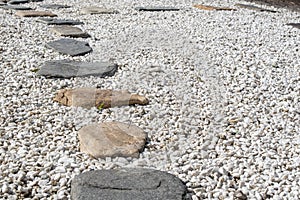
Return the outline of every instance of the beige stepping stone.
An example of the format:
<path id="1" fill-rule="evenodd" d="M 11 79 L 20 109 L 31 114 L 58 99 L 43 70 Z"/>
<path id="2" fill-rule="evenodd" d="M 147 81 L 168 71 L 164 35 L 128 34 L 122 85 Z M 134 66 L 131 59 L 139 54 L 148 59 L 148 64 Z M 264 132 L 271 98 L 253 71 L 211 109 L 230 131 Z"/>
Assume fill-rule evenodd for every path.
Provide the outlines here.
<path id="1" fill-rule="evenodd" d="M 138 157 L 140 152 L 144 149 L 145 143 L 146 143 L 147 135 L 143 130 L 136 126 L 131 124 L 127 124 L 119 122 L 104 122 L 106 123 L 88 125 L 82 128 L 78 131 L 78 135 L 80 144 L 80 149 L 81 151 L 90 155 L 95 158 L 116 157 Z"/>
<path id="2" fill-rule="evenodd" d="M 95 88 L 78 88 L 76 89 L 65 89 L 59 90 L 54 98 L 54 100 L 64 105 L 69 106 L 75 106 L 87 108 L 97 107 L 99 109 L 114 107 L 125 106 L 138 104 L 141 105 L 145 105 L 149 103 L 148 99 L 146 97 L 135 94 L 132 94 L 127 91 L 109 90 L 103 90 Z"/>
<path id="3" fill-rule="evenodd" d="M 233 11 L 237 9 L 226 7 L 221 7 L 209 6 L 203 5 L 197 4 L 199 5 L 194 5 L 194 7 L 199 9 L 206 10 L 210 10 L 225 11 Z"/>
<path id="4" fill-rule="evenodd" d="M 30 10 L 26 11 L 19 11 L 15 13 L 17 16 L 24 17 L 56 17 L 57 15 L 51 12 L 45 11 L 39 11 Z"/>
<path id="5" fill-rule="evenodd" d="M 118 12 L 112 9 L 108 9 L 103 7 L 98 7 L 93 6 L 89 7 L 86 7 L 81 10 L 81 13 L 84 14 L 114 14 L 118 13 Z"/>
<path id="6" fill-rule="evenodd" d="M 60 26 L 55 26 L 49 29 L 53 32 L 61 36 L 74 37 L 79 37 L 86 38 L 91 36 L 87 33 L 82 31 L 80 28 L 72 26 L 64 25 Z"/>

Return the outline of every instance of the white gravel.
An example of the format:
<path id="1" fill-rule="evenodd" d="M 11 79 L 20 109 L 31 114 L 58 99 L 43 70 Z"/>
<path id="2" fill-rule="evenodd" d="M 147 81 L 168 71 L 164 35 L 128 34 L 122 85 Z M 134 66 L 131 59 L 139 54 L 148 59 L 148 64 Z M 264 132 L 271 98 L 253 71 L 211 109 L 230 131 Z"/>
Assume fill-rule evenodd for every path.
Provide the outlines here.
<path id="1" fill-rule="evenodd" d="M 4 199 L 65 199 L 70 197 L 70 182 L 75 175 L 93 169 L 107 169 L 119 167 L 147 167 L 166 171 L 174 174 L 186 182 L 189 190 L 194 193 L 193 199 L 230 199 L 247 197 L 251 199 L 300 199 L 300 135 L 300 52 L 300 30 L 284 24 L 300 21 L 299 13 L 283 9 L 269 8 L 280 12 L 275 13 L 259 12 L 239 8 L 235 11 L 202 11 L 191 6 L 198 1 L 174 0 L 167 4 L 162 1 L 138 0 L 134 1 L 128 0 L 120 2 L 109 0 L 97 1 L 57 0 L 45 0 L 44 3 L 58 3 L 70 5 L 70 9 L 52 10 L 61 18 L 78 19 L 86 24 L 79 26 L 93 37 L 85 39 L 95 51 L 85 56 L 71 58 L 60 54 L 44 47 L 44 43 L 59 38 L 48 30 L 47 25 L 37 22 L 32 18 L 20 18 L 13 15 L 14 11 L 0 10 L 0 171 L 0 197 Z M 80 152 L 77 131 L 81 127 L 92 122 L 110 121 L 117 120 L 134 124 L 144 129 L 149 135 L 150 142 L 138 159 L 110 158 L 96 160 Z M 104 110 L 75 108 L 65 107 L 51 101 L 57 89 L 95 85 L 101 88 L 124 89 L 147 96 L 151 100 L 148 106 L 125 107 Z M 41 66 L 47 60 L 66 58 L 87 61 L 112 60 L 121 66 L 115 76 L 103 79 L 94 77 L 64 80 L 39 78 L 33 71 Z M 80 15 L 80 8 L 93 5 L 104 6 L 118 10 L 120 14 L 106 15 Z M 136 12 L 134 6 L 157 5 L 173 6 L 183 9 L 178 12 Z M 234 3 L 246 3 L 242 1 L 216 1 L 202 0 L 202 4 L 234 7 Z M 30 6 L 37 7 L 38 3 L 29 3 Z"/>

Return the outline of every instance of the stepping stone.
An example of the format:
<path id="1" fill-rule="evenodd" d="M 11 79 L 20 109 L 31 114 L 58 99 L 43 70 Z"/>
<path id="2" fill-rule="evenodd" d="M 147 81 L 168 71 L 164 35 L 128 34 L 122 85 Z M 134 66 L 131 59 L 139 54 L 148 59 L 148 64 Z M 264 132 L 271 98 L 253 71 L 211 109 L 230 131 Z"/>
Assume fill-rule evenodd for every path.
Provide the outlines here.
<path id="1" fill-rule="evenodd" d="M 38 6 L 40 6 L 40 7 L 48 9 L 58 9 L 65 8 L 69 8 L 72 6 L 57 4 L 43 4 Z"/>
<path id="2" fill-rule="evenodd" d="M 63 54 L 69 55 L 72 56 L 77 56 L 84 55 L 88 53 L 92 52 L 92 49 L 87 42 L 80 41 L 72 39 L 67 38 L 63 38 L 61 39 L 50 42 L 49 41 L 46 45 L 46 47 L 51 48 Z"/>
<path id="3" fill-rule="evenodd" d="M 39 71 L 38 72 L 39 75 L 48 77 L 59 78 L 83 77 L 90 76 L 99 76 L 97 77 L 113 76 L 114 74 L 117 70 L 117 65 L 112 63 L 106 62 L 100 62 L 90 63 L 77 61 L 65 60 L 55 60 L 53 61 L 46 61 Z"/>
<path id="4" fill-rule="evenodd" d="M 8 4 L 12 4 L 10 5 L 15 4 L 20 4 L 29 3 L 29 1 L 27 0 L 12 0 L 8 1 Z"/>
<path id="5" fill-rule="evenodd" d="M 86 38 L 91 36 L 87 33 L 82 31 L 80 28 L 72 26 L 62 25 L 64 26 L 55 26 L 50 29 L 51 31 L 56 33 L 61 36 L 74 37 L 79 37 Z"/>
<path id="6" fill-rule="evenodd" d="M 99 170 L 89 171 L 76 176 L 74 178 L 71 183 L 71 200 L 93 200 L 97 199 L 116 200 L 192 200 L 187 193 L 187 188 L 181 180 L 175 176 L 166 172 L 151 169 L 141 168 L 120 168 L 122 169 Z"/>
<path id="7" fill-rule="evenodd" d="M 243 4 L 235 4 L 235 6 L 236 6 L 247 9 L 258 11 L 262 11 L 271 12 L 275 13 L 277 11 L 266 9 L 259 7 L 251 5 Z"/>
<path id="8" fill-rule="evenodd" d="M 37 11 L 31 10 L 33 11 L 19 11 L 15 13 L 17 16 L 24 17 L 56 17 L 57 15 L 53 13 L 45 11 Z"/>
<path id="9" fill-rule="evenodd" d="M 17 5 L 6 5 L 2 7 L 3 9 L 18 10 L 32 10 L 32 8 L 28 7 L 21 6 Z"/>
<path id="10" fill-rule="evenodd" d="M 194 7 L 202 10 L 209 10 L 224 11 L 235 11 L 236 9 L 225 7 L 217 7 L 213 6 L 201 5 L 194 5 Z"/>
<path id="11" fill-rule="evenodd" d="M 135 10 L 140 11 L 148 11 L 152 12 L 157 11 L 179 11 L 180 9 L 172 7 L 136 7 Z"/>
<path id="12" fill-rule="evenodd" d="M 40 22 L 44 23 L 48 25 L 76 25 L 85 24 L 82 22 L 74 20 L 64 19 L 48 18 L 40 18 L 36 20 L 39 22 Z"/>
<path id="13" fill-rule="evenodd" d="M 102 109 L 114 107 L 133 105 L 137 104 L 141 105 L 145 105 L 149 103 L 148 99 L 146 97 L 135 94 L 132 94 L 126 91 L 103 90 L 95 88 L 79 88 L 75 89 L 65 89 L 59 90 L 54 98 L 54 100 L 66 106 L 72 106 L 88 108 L 97 107 L 98 109 Z"/>
<path id="14" fill-rule="evenodd" d="M 299 28 L 300 30 L 300 23 L 289 23 L 285 25 L 287 25 L 292 26 L 296 28 Z"/>
<path id="15" fill-rule="evenodd" d="M 118 13 L 117 11 L 110 9 L 109 9 L 102 7 L 97 7 L 91 6 L 93 7 L 87 7 L 82 9 L 81 12 L 83 14 L 114 14 Z"/>
<path id="16" fill-rule="evenodd" d="M 80 144 L 80 150 L 85 153 L 95 158 L 116 157 L 138 157 L 140 152 L 144 149 L 145 142 L 146 144 L 147 134 L 143 130 L 136 126 L 131 124 L 127 124 L 119 122 L 103 122 L 105 123 L 87 125 L 83 127 L 78 131 L 78 135 Z"/>

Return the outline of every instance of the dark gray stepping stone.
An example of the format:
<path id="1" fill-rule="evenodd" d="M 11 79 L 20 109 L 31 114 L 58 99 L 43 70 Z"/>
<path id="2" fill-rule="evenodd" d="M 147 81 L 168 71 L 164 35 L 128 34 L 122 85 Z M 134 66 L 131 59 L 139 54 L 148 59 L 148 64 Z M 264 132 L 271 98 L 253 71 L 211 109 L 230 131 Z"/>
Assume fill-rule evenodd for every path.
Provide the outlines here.
<path id="1" fill-rule="evenodd" d="M 32 10 L 32 8 L 28 7 L 26 7 L 18 5 L 6 5 L 1 7 L 4 9 L 17 10 Z"/>
<path id="2" fill-rule="evenodd" d="M 65 8 L 69 8 L 72 6 L 57 4 L 43 4 L 38 6 L 40 6 L 40 7 L 48 9 L 58 9 Z"/>
<path id="3" fill-rule="evenodd" d="M 10 5 L 15 4 L 20 4 L 29 3 L 29 1 L 27 0 L 12 0 L 8 1 L 8 4 L 12 4 Z"/>
<path id="4" fill-rule="evenodd" d="M 99 76 L 97 77 L 113 76 L 114 74 L 117 70 L 117 65 L 112 63 L 106 62 L 98 62 L 90 63 L 77 61 L 65 60 L 55 60 L 53 61 L 46 61 L 39 71 L 38 72 L 39 75 L 48 77 L 59 78 L 83 77 L 90 76 Z"/>
<path id="5" fill-rule="evenodd" d="M 63 38 L 61 39 L 50 42 L 49 41 L 46 45 L 46 47 L 51 48 L 63 54 L 69 55 L 72 56 L 77 56 L 84 55 L 91 52 L 92 50 L 92 49 L 87 42 L 80 41 L 72 39 L 67 38 Z"/>
<path id="6" fill-rule="evenodd" d="M 81 30 L 80 28 L 72 26 L 64 25 L 60 26 L 55 26 L 50 29 L 52 31 L 61 36 L 72 37 L 79 37 L 86 38 L 91 36 L 87 33 Z"/>
<path id="7" fill-rule="evenodd" d="M 40 22 L 44 23 L 48 25 L 77 25 L 84 24 L 84 23 L 79 21 L 67 19 L 63 19 L 49 18 L 40 18 L 36 20 L 39 22 Z"/>
<path id="8" fill-rule="evenodd" d="M 132 168 L 124 168 L 122 169 L 98 170 L 86 172 L 76 176 L 72 181 L 71 186 L 71 200 L 93 200 L 97 199 L 114 200 L 189 200 L 191 199 L 187 193 L 187 188 L 180 179 L 175 176 L 168 173 L 152 169 Z"/>
<path id="9" fill-rule="evenodd" d="M 179 11 L 180 9 L 172 7 L 136 7 L 135 9 L 138 11 L 153 11 L 151 12 L 156 11 Z"/>
<path id="10" fill-rule="evenodd" d="M 246 4 L 236 4 L 234 5 L 239 7 L 248 9 L 258 11 L 273 12 L 274 13 L 277 11 L 262 8 L 260 7 L 255 6 Z"/>
<path id="11" fill-rule="evenodd" d="M 289 23 L 286 25 L 292 26 L 296 28 L 299 28 L 300 30 L 300 23 Z"/>

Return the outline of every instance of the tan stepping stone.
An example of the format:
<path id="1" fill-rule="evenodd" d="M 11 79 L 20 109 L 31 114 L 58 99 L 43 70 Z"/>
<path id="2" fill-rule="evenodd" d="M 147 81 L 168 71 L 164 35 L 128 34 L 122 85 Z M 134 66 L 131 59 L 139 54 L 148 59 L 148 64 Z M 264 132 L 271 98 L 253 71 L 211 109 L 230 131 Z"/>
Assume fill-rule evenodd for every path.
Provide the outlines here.
<path id="1" fill-rule="evenodd" d="M 84 14 L 114 14 L 118 13 L 118 12 L 112 9 L 105 8 L 103 7 L 98 7 L 93 6 L 89 7 L 86 7 L 81 10 L 81 13 Z"/>
<path id="2" fill-rule="evenodd" d="M 237 10 L 232 8 L 226 7 L 219 7 L 211 6 L 203 5 L 197 4 L 199 5 L 194 5 L 194 7 L 199 9 L 206 10 L 210 10 L 225 11 L 232 11 Z"/>
<path id="3" fill-rule="evenodd" d="M 80 150 L 85 153 L 90 155 L 95 158 L 116 157 L 138 157 L 140 152 L 144 149 L 145 143 L 146 143 L 147 135 L 143 130 L 136 126 L 131 124 L 127 124 L 119 122 L 104 122 L 106 123 L 94 124 L 88 125 L 82 128 L 78 131 L 78 135 L 80 144 Z"/>
<path id="4" fill-rule="evenodd" d="M 79 88 L 75 89 L 65 89 L 59 90 L 54 98 L 54 100 L 64 105 L 69 106 L 74 106 L 88 108 L 96 107 L 99 109 L 114 107 L 125 106 L 138 104 L 141 105 L 145 105 L 149 103 L 148 99 L 146 97 L 135 94 L 132 94 L 127 91 L 104 90 L 95 88 Z"/>
<path id="5" fill-rule="evenodd" d="M 56 17 L 57 15 L 51 12 L 45 11 L 39 11 L 30 10 L 26 11 L 19 11 L 15 13 L 17 16 L 24 17 Z"/>
<path id="6" fill-rule="evenodd" d="M 53 32 L 61 36 L 74 37 L 79 37 L 86 38 L 91 36 L 87 33 L 81 30 L 80 28 L 72 26 L 63 25 L 61 26 L 55 26 L 49 29 Z"/>

